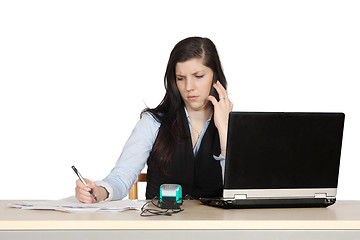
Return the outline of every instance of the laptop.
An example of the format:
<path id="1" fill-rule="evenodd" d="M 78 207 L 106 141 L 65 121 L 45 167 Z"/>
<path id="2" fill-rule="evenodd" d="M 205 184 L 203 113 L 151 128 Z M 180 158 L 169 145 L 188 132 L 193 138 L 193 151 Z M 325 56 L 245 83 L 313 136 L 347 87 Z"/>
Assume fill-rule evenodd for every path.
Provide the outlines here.
<path id="1" fill-rule="evenodd" d="M 229 116 L 228 134 L 224 181 L 223 198 L 200 198 L 201 203 L 224 208 L 259 208 L 292 207 L 326 207 L 335 203 L 336 199 L 342 141 L 345 114 L 341 113 L 306 113 L 284 112 L 231 112 Z"/>

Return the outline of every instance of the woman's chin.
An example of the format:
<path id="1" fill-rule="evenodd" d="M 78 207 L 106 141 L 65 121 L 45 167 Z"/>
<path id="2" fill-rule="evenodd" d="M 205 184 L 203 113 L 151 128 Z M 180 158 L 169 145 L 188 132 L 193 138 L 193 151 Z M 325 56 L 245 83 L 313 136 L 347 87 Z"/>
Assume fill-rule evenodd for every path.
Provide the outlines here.
<path id="1" fill-rule="evenodd" d="M 186 105 L 186 108 L 189 110 L 198 111 L 203 110 L 208 108 L 212 105 L 210 101 L 205 101 L 207 102 L 191 102 Z"/>

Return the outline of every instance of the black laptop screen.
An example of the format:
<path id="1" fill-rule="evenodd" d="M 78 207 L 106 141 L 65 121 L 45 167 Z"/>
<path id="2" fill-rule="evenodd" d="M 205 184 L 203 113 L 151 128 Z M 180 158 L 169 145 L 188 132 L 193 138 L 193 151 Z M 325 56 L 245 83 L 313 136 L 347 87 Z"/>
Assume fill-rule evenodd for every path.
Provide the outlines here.
<path id="1" fill-rule="evenodd" d="M 337 188 L 344 119 L 344 113 L 267 113 L 234 112 L 230 113 L 225 176 L 225 189 L 265 189 L 306 188 Z"/>

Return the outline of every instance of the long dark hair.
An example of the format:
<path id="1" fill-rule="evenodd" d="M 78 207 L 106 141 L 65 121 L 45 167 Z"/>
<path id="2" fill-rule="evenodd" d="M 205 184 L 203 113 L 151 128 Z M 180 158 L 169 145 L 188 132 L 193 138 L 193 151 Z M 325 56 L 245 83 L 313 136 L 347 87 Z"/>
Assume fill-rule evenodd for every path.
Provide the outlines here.
<path id="1" fill-rule="evenodd" d="M 184 103 L 176 84 L 176 80 L 175 67 L 178 62 L 184 62 L 193 58 L 199 58 L 203 59 L 203 64 L 218 73 L 219 80 L 224 87 L 227 88 L 227 83 L 221 65 L 217 50 L 213 42 L 209 38 L 191 37 L 183 40 L 176 44 L 170 55 L 164 78 L 164 83 L 166 91 L 164 98 L 158 106 L 152 109 L 148 108 L 144 109 L 141 114 L 148 112 L 153 115 L 154 118 L 161 123 L 158 135 L 149 156 L 148 161 L 153 163 L 160 171 L 166 174 L 165 167 L 172 157 L 172 156 L 175 145 L 182 143 L 186 136 L 186 134 L 183 128 L 184 125 L 182 116 L 184 109 Z"/>

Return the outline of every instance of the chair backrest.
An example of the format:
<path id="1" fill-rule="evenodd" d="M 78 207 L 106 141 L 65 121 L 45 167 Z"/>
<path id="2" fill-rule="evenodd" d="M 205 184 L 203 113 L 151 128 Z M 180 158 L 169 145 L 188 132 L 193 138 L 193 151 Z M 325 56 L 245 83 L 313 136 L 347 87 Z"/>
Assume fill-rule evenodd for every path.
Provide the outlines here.
<path id="1" fill-rule="evenodd" d="M 147 174 L 145 173 L 140 173 L 139 177 L 138 175 L 138 179 L 137 181 L 132 187 L 129 192 L 129 199 L 132 200 L 138 199 L 138 190 L 137 183 L 140 182 L 146 182 L 147 180 Z"/>

